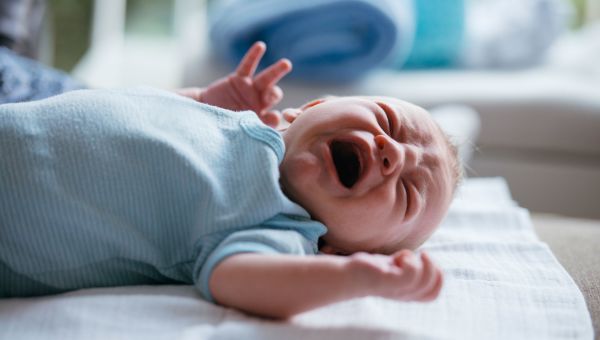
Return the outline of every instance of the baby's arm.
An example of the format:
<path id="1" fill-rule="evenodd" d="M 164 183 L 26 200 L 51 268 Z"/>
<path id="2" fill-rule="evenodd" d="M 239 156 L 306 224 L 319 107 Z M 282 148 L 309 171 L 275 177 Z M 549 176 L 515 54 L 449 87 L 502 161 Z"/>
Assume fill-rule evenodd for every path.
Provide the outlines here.
<path id="1" fill-rule="evenodd" d="M 248 51 L 234 72 L 227 76 L 216 81 L 205 88 L 187 88 L 176 90 L 178 94 L 188 97 L 200 102 L 235 111 L 250 110 L 254 111 L 264 123 L 272 127 L 276 127 L 280 120 L 280 115 L 271 109 L 283 98 L 283 92 L 277 85 L 278 81 L 291 71 L 292 67 L 291 62 L 286 59 L 282 59 L 267 68 L 255 76 L 253 76 L 266 49 L 266 44 L 257 41 Z"/>
<path id="2" fill-rule="evenodd" d="M 346 257 L 329 255 L 307 256 L 281 255 L 277 256 L 261 254 L 247 253 L 235 255 L 226 259 L 215 268 L 209 282 L 210 289 L 215 300 L 221 304 L 259 315 L 276 318 L 286 318 L 296 314 L 328 304 L 344 300 L 371 295 L 406 301 L 431 301 L 437 297 L 442 287 L 442 273 L 425 253 L 417 257 L 406 249 L 389 256 L 375 254 L 359 253 Z"/>

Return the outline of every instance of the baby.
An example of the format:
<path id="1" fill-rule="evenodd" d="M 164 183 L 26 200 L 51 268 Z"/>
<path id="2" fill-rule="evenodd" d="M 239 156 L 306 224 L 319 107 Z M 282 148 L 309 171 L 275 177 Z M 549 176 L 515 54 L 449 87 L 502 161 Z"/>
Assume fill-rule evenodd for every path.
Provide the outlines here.
<path id="1" fill-rule="evenodd" d="M 253 76 L 266 47 L 262 42 L 254 44 L 234 73 L 203 89 L 193 88 L 180 90 L 178 95 L 152 89 L 75 91 L 41 101 L 0 106 L 0 268 L 0 297 L 33 296 L 91 287 L 161 283 L 193 283 L 205 299 L 261 316 L 284 318 L 337 301 L 371 295 L 406 301 L 429 301 L 436 298 L 442 288 L 442 273 L 425 252 L 415 256 L 409 249 L 417 248 L 435 229 L 448 209 L 459 174 L 456 152 L 425 110 L 400 100 L 380 97 L 334 97 L 315 100 L 297 109 L 287 109 L 281 114 L 270 109 L 283 97 L 277 82 L 291 70 L 291 62 L 282 60 Z"/>

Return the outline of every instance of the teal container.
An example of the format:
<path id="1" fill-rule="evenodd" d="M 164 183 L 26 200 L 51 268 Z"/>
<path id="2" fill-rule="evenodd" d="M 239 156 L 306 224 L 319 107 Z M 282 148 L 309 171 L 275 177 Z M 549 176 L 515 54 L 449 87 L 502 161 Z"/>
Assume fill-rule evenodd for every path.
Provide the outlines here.
<path id="1" fill-rule="evenodd" d="M 416 31 L 412 48 L 407 60 L 399 60 L 394 67 L 403 69 L 449 67 L 454 65 L 462 49 L 465 33 L 465 0 L 415 0 Z"/>

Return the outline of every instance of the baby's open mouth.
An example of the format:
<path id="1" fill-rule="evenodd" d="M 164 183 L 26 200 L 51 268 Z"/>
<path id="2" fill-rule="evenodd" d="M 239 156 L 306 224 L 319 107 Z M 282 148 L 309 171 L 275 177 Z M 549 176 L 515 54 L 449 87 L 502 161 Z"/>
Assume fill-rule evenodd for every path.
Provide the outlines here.
<path id="1" fill-rule="evenodd" d="M 335 165 L 336 172 L 341 183 L 347 188 L 352 188 L 357 183 L 361 176 L 362 168 L 360 153 L 358 147 L 353 143 L 345 141 L 332 141 L 330 144 L 330 149 L 334 165 Z"/>

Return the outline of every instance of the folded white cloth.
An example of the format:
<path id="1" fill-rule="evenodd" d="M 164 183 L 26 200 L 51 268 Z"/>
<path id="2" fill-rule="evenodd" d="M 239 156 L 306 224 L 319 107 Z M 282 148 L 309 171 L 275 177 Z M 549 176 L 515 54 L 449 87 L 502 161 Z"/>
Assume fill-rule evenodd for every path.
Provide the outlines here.
<path id="1" fill-rule="evenodd" d="M 444 269 L 446 276 L 445 285 L 440 297 L 433 303 L 403 303 L 377 298 L 366 298 L 347 301 L 302 314 L 287 322 L 264 321 L 233 310 L 212 305 L 199 299 L 191 286 L 130 287 L 84 290 L 50 297 L 0 300 L 0 339 L 209 339 L 513 339 L 593 339 L 591 320 L 581 293 L 573 281 L 552 254 L 546 244 L 539 241 L 533 231 L 527 211 L 517 206 L 510 198 L 507 184 L 502 179 L 468 179 L 462 186 L 443 225 L 422 248 L 427 250 Z"/>

